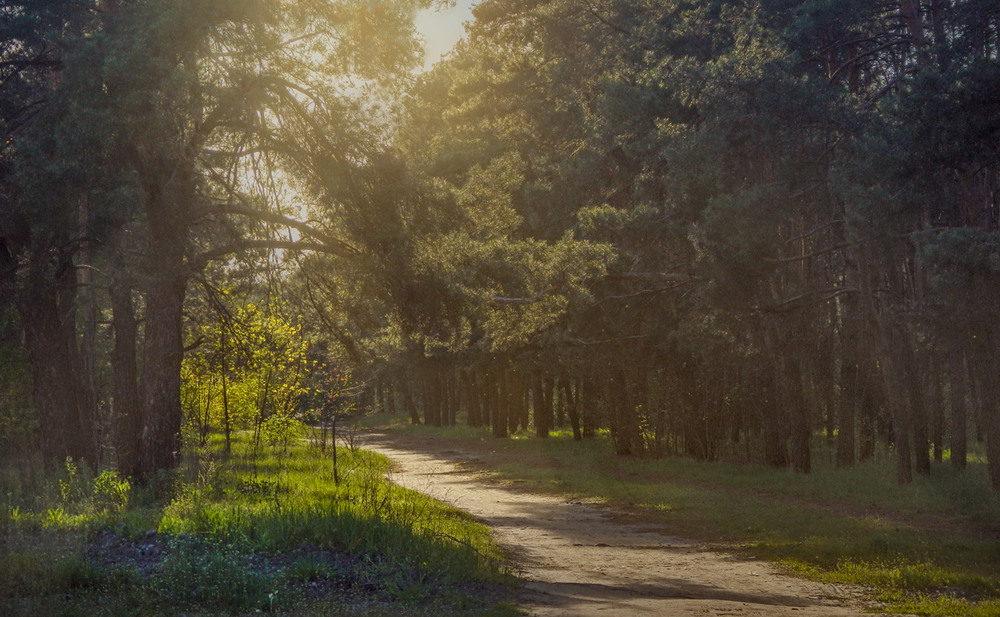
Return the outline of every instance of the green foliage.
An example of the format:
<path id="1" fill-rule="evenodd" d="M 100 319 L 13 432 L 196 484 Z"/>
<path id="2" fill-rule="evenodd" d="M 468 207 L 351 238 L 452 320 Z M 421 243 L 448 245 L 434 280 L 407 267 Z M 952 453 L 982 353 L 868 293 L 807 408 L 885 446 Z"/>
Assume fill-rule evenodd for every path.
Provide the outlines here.
<path id="1" fill-rule="evenodd" d="M 269 604 L 269 596 L 273 597 L 274 592 L 270 590 L 267 577 L 253 569 L 248 556 L 233 547 L 185 536 L 178 536 L 171 540 L 168 554 L 162 565 L 162 573 L 155 581 L 153 590 L 165 602 L 178 607 L 188 607 L 213 606 L 217 610 L 236 613 L 266 607 L 272 608 Z"/>
<path id="2" fill-rule="evenodd" d="M 296 434 L 287 452 L 257 458 L 232 456 L 224 460 L 219 436 L 181 466 L 170 504 L 151 507 L 150 489 L 128 489 L 128 484 L 110 471 L 99 475 L 90 491 L 80 479 L 84 471 L 71 465 L 61 475 L 62 485 L 82 487 L 69 492 L 69 503 L 56 490 L 49 505 L 8 509 L 3 518 L 0 569 L 13 575 L 0 578 L 0 595 L 29 611 L 45 613 L 58 604 L 76 612 L 96 610 L 108 615 L 173 614 L 179 611 L 194 615 L 245 614 L 262 611 L 305 617 L 339 611 L 346 614 L 379 615 L 387 603 L 400 615 L 475 615 L 494 609 L 500 614 L 515 614 L 514 610 L 468 594 L 508 581 L 501 564 L 502 555 L 492 542 L 487 529 L 456 510 L 387 482 L 388 461 L 362 449 L 339 452 L 344 479 L 334 485 L 331 459 Z M 96 508 L 96 503 L 121 503 L 122 510 Z M 242 432 L 235 437 L 243 442 L 251 436 Z"/>
<path id="3" fill-rule="evenodd" d="M 264 310 L 253 304 L 246 304 L 230 316 L 226 315 L 212 326 L 206 326 L 193 333 L 202 343 L 196 352 L 186 356 L 181 370 L 183 379 L 182 394 L 189 427 L 197 430 L 200 443 L 204 443 L 212 426 L 226 431 L 253 428 L 269 446 L 285 448 L 299 424 L 298 418 L 306 411 L 299 407 L 309 393 L 306 383 L 308 373 L 317 366 L 309 357 L 307 341 L 303 338 L 300 327 L 283 318 L 275 305 Z"/>
<path id="4" fill-rule="evenodd" d="M 105 470 L 94 479 L 93 486 L 93 502 L 96 509 L 114 513 L 118 513 L 125 509 L 128 504 L 132 488 L 130 482 L 115 471 Z"/>

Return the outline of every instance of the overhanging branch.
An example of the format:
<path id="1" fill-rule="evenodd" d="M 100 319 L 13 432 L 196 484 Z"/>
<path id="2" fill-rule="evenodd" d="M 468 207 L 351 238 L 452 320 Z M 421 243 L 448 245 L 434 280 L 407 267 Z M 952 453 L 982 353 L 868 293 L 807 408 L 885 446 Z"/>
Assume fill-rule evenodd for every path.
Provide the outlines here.
<path id="1" fill-rule="evenodd" d="M 343 257 L 345 256 L 339 247 L 332 247 L 322 243 L 302 241 L 273 239 L 253 240 L 248 239 L 219 247 L 203 252 L 192 260 L 195 270 L 200 270 L 207 262 L 244 251 L 251 250 L 275 250 L 308 251 L 323 253 Z"/>

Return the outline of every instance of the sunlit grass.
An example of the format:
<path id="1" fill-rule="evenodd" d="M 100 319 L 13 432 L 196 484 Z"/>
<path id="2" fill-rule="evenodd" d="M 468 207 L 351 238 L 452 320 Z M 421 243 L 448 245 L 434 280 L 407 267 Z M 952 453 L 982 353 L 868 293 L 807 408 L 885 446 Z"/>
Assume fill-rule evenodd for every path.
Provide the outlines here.
<path id="1" fill-rule="evenodd" d="M 389 462 L 380 455 L 352 448 L 339 449 L 339 482 L 334 479 L 332 459 L 299 438 L 286 453 L 269 447 L 253 458 L 239 455 L 248 450 L 241 435 L 232 459 L 223 458 L 219 442 L 188 453 L 181 468 L 138 490 L 69 464 L 61 474 L 35 477 L 36 489 L 18 477 L 0 505 L 0 604 L 19 607 L 17 614 L 176 615 L 254 614 L 262 611 L 305 617 L 316 615 L 406 616 L 439 615 L 514 615 L 519 613 L 505 601 L 511 580 L 487 528 L 463 512 L 387 481 Z M 2 478 L 16 477 L 5 470 Z"/>
<path id="2" fill-rule="evenodd" d="M 948 464 L 935 464 L 931 475 L 903 487 L 895 484 L 891 458 L 886 454 L 851 468 L 835 468 L 818 445 L 813 474 L 804 474 L 759 465 L 718 462 L 706 463 L 682 457 L 654 459 L 615 456 L 610 441 L 601 437 L 578 444 L 566 430 L 547 438 L 494 439 L 484 430 L 461 427 L 433 428 L 395 425 L 391 430 L 471 441 L 500 454 L 491 472 L 519 487 L 607 502 L 661 522 L 671 532 L 773 560 L 795 573 L 828 582 L 868 585 L 886 611 L 934 615 L 1000 615 L 1000 541 L 982 539 L 983 533 L 1000 529 L 1000 499 L 989 489 L 984 466 L 973 461 L 965 472 L 956 472 Z"/>

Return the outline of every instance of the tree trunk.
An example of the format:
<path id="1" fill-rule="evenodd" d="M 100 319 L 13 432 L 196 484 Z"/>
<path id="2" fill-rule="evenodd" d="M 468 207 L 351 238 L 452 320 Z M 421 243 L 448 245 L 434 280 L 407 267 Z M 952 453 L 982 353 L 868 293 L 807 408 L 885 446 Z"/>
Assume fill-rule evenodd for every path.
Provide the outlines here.
<path id="1" fill-rule="evenodd" d="M 998 406 L 1000 391 L 995 376 L 987 375 L 982 381 L 984 390 L 983 405 L 981 422 L 983 429 L 986 445 L 986 453 L 990 484 L 995 492 L 1000 493 L 1000 410 Z M 994 358 L 985 358 L 981 365 L 986 372 L 986 366 L 995 366 L 995 363 L 989 361 Z M 987 356 L 994 356 L 994 353 L 988 353 Z"/>
<path id="2" fill-rule="evenodd" d="M 148 480 L 158 471 L 175 467 L 179 461 L 181 420 L 180 375 L 183 352 L 182 329 L 182 312 L 188 274 L 184 259 L 186 244 L 186 214 L 194 192 L 188 187 L 184 195 L 173 201 L 166 200 L 162 194 L 152 195 L 147 206 L 149 278 L 146 293 L 146 310 L 142 381 L 143 403 L 143 426 L 141 438 L 140 480 Z"/>
<path id="3" fill-rule="evenodd" d="M 792 423 L 791 438 L 791 462 L 794 470 L 801 473 L 809 473 L 811 469 L 811 446 L 812 426 L 810 410 L 803 391 L 803 377 L 802 364 L 804 360 L 802 349 L 800 345 L 796 345 L 789 348 L 785 356 L 786 360 L 786 381 L 785 400 Z"/>
<path id="4" fill-rule="evenodd" d="M 143 378 L 143 426 L 141 438 L 140 475 L 141 480 L 148 480 L 158 471 L 175 467 L 179 460 L 181 416 L 180 393 L 180 373 L 183 350 L 181 335 L 182 310 L 184 291 L 183 278 L 178 275 L 172 280 L 164 280 L 161 287 L 152 289 L 147 295 L 147 308 L 145 328 Z"/>
<path id="5" fill-rule="evenodd" d="M 952 467 L 957 470 L 965 470 L 967 463 L 967 412 L 965 356 L 960 347 L 956 345 L 951 348 L 949 360 L 950 414 L 950 446 L 951 452 L 950 459 Z"/>
<path id="6" fill-rule="evenodd" d="M 837 414 L 837 467 L 851 466 L 855 465 L 856 435 L 856 409 L 859 398 L 859 333 L 860 319 L 858 311 L 856 294 L 849 294 L 842 299 L 844 314 L 840 329 L 841 334 L 840 393 Z M 847 286 L 857 285 L 848 278 Z"/>
<path id="7" fill-rule="evenodd" d="M 574 441 L 582 441 L 582 437 L 578 404 L 578 394 L 574 397 L 570 379 L 563 375 L 558 382 L 564 394 L 564 399 L 573 434 Z M 579 393 L 579 386 L 576 391 Z"/>
<path id="8" fill-rule="evenodd" d="M 462 369 L 461 374 L 461 378 L 466 394 L 467 408 L 466 421 L 468 426 L 473 427 L 479 427 L 483 425 L 482 413 L 480 403 L 481 399 L 476 379 L 475 371 L 468 369 Z"/>
<path id="9" fill-rule="evenodd" d="M 403 380 L 400 384 L 400 388 L 402 392 L 403 400 L 403 405 L 409 417 L 411 424 L 420 426 L 421 422 L 418 409 L 413 397 L 412 388 L 412 384 L 408 378 L 404 376 Z"/>
<path id="10" fill-rule="evenodd" d="M 638 434 L 638 425 L 633 402 L 632 394 L 624 368 L 611 369 L 611 378 L 608 383 L 605 398 L 611 406 L 612 412 L 612 420 L 610 429 L 615 448 L 616 454 L 624 456 L 636 455 L 640 453 Z"/>
<path id="11" fill-rule="evenodd" d="M 97 461 L 97 446 L 94 436 L 95 411 L 89 404 L 95 398 L 86 392 L 82 376 L 83 371 L 75 339 L 73 292 L 76 283 L 71 258 L 67 253 L 60 254 L 54 272 L 48 262 L 48 249 L 36 247 L 28 267 L 25 287 L 19 295 L 19 311 L 33 376 L 33 397 L 41 428 L 41 453 L 49 464 L 61 464 L 67 456 L 94 466 Z"/>
<path id="12" fill-rule="evenodd" d="M 141 472 L 139 464 L 140 440 L 142 427 L 141 400 L 138 383 L 136 347 L 138 340 L 136 319 L 131 290 L 128 285 L 120 281 L 115 281 L 110 288 L 114 334 L 114 344 L 111 358 L 113 378 L 113 407 L 115 452 L 118 472 L 129 477 L 139 477 Z"/>
<path id="13" fill-rule="evenodd" d="M 897 483 L 904 484 L 912 482 L 912 473 L 911 436 L 912 430 L 909 406 L 904 388 L 906 380 L 905 372 L 902 366 L 900 345 L 906 344 L 894 324 L 882 323 L 880 327 L 881 333 L 881 363 L 883 367 L 883 381 L 887 403 L 891 411 L 893 429 L 892 440 L 896 456 Z"/>
<path id="14" fill-rule="evenodd" d="M 487 377 L 487 383 L 489 387 L 485 389 L 488 403 L 491 409 L 492 432 L 495 437 L 506 437 L 508 433 L 508 420 L 507 416 L 508 404 L 506 400 L 507 392 L 506 381 L 503 368 L 498 362 L 490 371 Z"/>
<path id="15" fill-rule="evenodd" d="M 599 424 L 597 416 L 597 412 L 594 388 L 594 378 L 592 371 L 582 378 L 578 391 L 577 404 L 579 408 L 582 421 L 582 438 L 594 438 Z"/>
<path id="16" fill-rule="evenodd" d="M 454 368 L 449 366 L 446 372 L 447 406 L 447 425 L 452 426 L 456 425 L 457 416 L 460 405 L 460 389 Z"/>
<path id="17" fill-rule="evenodd" d="M 534 413 L 536 436 L 541 438 L 545 438 L 549 437 L 552 424 L 552 413 L 549 399 L 545 394 L 545 380 L 542 375 L 537 373 L 532 375 L 532 406 Z"/>
<path id="18" fill-rule="evenodd" d="M 877 438 L 881 436 L 891 441 L 891 435 L 882 430 L 885 423 L 883 413 L 883 405 L 884 399 L 882 386 L 875 382 L 880 378 L 883 368 L 872 368 L 875 373 L 864 380 L 860 412 L 861 436 L 859 444 L 859 460 L 866 461 L 874 456 Z"/>
<path id="19" fill-rule="evenodd" d="M 763 413 L 763 442 L 765 463 L 775 467 L 789 466 L 790 460 L 787 445 L 790 428 L 789 410 L 787 406 L 788 396 L 788 377 L 786 371 L 785 351 L 781 347 L 781 327 L 772 318 L 763 331 L 763 348 L 769 359 L 769 364 L 776 369 L 771 376 L 766 377 L 768 381 L 767 385 L 769 407 L 765 407 Z"/>
<path id="20" fill-rule="evenodd" d="M 940 354 L 935 354 L 931 360 L 932 364 L 929 370 L 928 402 L 930 411 L 929 425 L 930 439 L 933 445 L 933 460 L 940 464 L 943 460 L 945 425 L 943 386 L 942 380 L 945 371 Z"/>
<path id="21" fill-rule="evenodd" d="M 223 332 L 220 343 L 220 359 L 223 413 L 224 451 L 224 455 L 227 459 L 231 454 L 232 450 L 231 440 L 233 424 L 229 401 L 228 374 L 229 367 L 227 359 L 229 351 L 228 342 L 225 332 Z"/>
<path id="22" fill-rule="evenodd" d="M 912 433 L 914 452 L 914 468 L 918 475 L 926 476 L 930 474 L 930 460 L 928 427 L 924 386 L 924 381 L 920 364 L 913 349 L 912 341 L 902 340 L 900 345 L 903 358 L 907 384 L 908 397 L 910 405 L 910 424 Z"/>

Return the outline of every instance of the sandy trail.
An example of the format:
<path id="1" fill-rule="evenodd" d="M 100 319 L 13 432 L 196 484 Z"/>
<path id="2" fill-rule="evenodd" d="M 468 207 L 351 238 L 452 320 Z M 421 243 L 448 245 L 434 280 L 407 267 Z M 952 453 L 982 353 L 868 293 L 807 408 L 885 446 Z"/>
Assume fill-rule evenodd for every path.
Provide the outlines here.
<path id="1" fill-rule="evenodd" d="M 536 617 L 649 616 L 754 616 L 841 617 L 864 615 L 856 590 L 786 577 L 767 563 L 714 551 L 699 543 L 669 535 L 666 529 L 629 522 L 628 516 L 606 507 L 507 489 L 488 477 L 462 471 L 460 464 L 480 455 L 452 450 L 434 454 L 413 451 L 394 443 L 388 436 L 366 436 L 364 447 L 383 453 L 394 462 L 392 479 L 402 486 L 420 491 L 471 513 L 494 529 L 498 541 L 510 552 L 516 568 L 528 582 L 520 596 L 521 605 Z"/>

